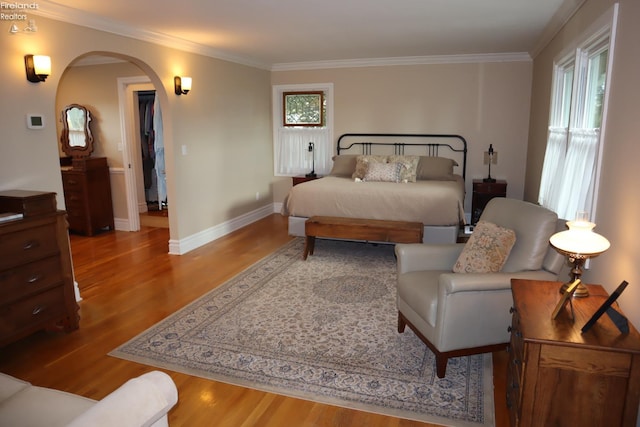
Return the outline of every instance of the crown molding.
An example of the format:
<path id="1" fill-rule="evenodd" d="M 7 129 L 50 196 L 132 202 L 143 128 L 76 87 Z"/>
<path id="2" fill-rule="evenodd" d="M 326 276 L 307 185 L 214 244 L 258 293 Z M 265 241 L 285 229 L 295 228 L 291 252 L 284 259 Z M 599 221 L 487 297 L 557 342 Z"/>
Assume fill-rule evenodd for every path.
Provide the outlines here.
<path id="1" fill-rule="evenodd" d="M 38 3 L 38 8 L 29 12 L 31 13 L 51 19 L 111 33 L 183 51 L 202 55 L 257 68 L 269 70 L 271 65 L 247 58 L 229 54 L 207 46 L 164 34 L 137 28 L 104 18 L 97 15 L 84 12 L 48 1 L 43 0 Z"/>
<path id="2" fill-rule="evenodd" d="M 338 68 L 372 67 L 381 66 L 416 65 L 443 64 L 468 63 L 497 62 L 528 62 L 532 60 L 531 56 L 525 52 L 518 53 L 469 54 L 459 55 L 445 55 L 423 56 L 400 57 L 390 58 L 378 58 L 343 60 L 327 61 L 318 61 L 274 64 L 271 68 L 271 71 L 291 71 Z"/>
<path id="3" fill-rule="evenodd" d="M 531 58 L 536 58 L 547 46 L 586 1 L 587 0 L 564 0 L 556 12 L 547 24 L 533 49 L 530 51 Z"/>

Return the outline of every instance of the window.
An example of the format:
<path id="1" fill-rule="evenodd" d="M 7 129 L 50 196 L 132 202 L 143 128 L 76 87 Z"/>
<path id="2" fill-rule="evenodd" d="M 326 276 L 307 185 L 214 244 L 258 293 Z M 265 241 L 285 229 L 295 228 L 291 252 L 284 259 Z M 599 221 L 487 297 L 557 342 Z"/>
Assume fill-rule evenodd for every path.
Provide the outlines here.
<path id="1" fill-rule="evenodd" d="M 324 101 L 324 92 L 320 91 L 313 92 L 283 92 L 283 126 L 299 126 L 322 127 L 325 122 L 325 115 L 326 107 Z"/>
<path id="2" fill-rule="evenodd" d="M 595 217 L 595 201 L 597 197 L 600 158 L 604 129 L 606 105 L 606 94 L 608 69 L 611 63 L 615 17 L 617 10 L 615 6 L 609 18 L 604 17 L 605 24 L 600 24 L 596 30 L 592 30 L 572 52 L 564 56 L 554 64 L 554 70 L 547 144 L 540 185 L 539 203 L 557 213 L 559 217 L 572 220 L 578 211 L 588 211 Z"/>
<path id="3" fill-rule="evenodd" d="M 273 87 L 273 104 L 274 152 L 274 175 L 279 176 L 292 176 L 310 173 L 313 167 L 318 175 L 327 174 L 331 168 L 331 157 L 333 153 L 332 111 L 333 84 L 310 84 L 308 85 L 282 85 Z M 314 142 L 314 153 L 308 151 L 309 142 Z"/>

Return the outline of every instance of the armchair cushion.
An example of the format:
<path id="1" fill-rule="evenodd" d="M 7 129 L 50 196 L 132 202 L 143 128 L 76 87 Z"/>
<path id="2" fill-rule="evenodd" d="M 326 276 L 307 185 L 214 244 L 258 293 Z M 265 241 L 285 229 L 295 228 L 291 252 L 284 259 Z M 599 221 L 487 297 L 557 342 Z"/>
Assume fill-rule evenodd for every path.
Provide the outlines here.
<path id="1" fill-rule="evenodd" d="M 490 200 L 482 214 L 480 219 L 514 230 L 516 234 L 516 241 L 506 262 L 502 269 L 503 272 L 514 272 L 536 270 L 540 270 L 549 247 L 549 239 L 555 231 L 557 222 L 557 214 L 539 205 L 514 199 L 502 198 L 495 198 Z"/>
<path id="2" fill-rule="evenodd" d="M 500 271 L 505 263 L 516 240 L 516 236 L 514 231 L 486 221 L 479 221 L 463 250 L 453 267 L 453 273 L 495 273 Z"/>

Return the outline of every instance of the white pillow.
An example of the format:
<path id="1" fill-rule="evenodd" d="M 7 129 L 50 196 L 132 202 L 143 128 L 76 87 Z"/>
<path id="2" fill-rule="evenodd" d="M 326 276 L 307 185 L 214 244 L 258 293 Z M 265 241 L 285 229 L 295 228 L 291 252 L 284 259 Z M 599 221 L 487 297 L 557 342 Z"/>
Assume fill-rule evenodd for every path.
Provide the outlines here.
<path id="1" fill-rule="evenodd" d="M 373 182 L 400 182 L 400 173 L 402 166 L 400 163 L 370 163 L 368 167 L 367 171 L 364 177 L 364 181 Z"/>

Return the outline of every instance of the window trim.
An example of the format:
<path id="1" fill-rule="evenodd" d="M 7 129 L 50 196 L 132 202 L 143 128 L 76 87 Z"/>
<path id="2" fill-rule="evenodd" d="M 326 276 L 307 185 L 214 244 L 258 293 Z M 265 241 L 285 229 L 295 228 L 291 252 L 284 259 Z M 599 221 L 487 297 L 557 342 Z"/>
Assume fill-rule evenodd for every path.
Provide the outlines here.
<path id="1" fill-rule="evenodd" d="M 588 66 L 588 58 L 597 52 L 601 52 L 604 47 L 608 47 L 607 68 L 600 132 L 591 192 L 591 199 L 590 206 L 585 207 L 590 211 L 590 220 L 595 222 L 600 182 L 608 111 L 608 103 L 613 69 L 618 13 L 618 6 L 616 2 L 612 7 L 595 20 L 585 31 L 564 49 L 556 58 L 553 63 L 553 73 L 550 102 L 550 111 L 548 124 L 549 128 L 556 126 L 562 113 L 557 110 L 561 102 L 561 95 L 557 89 L 561 73 L 573 63 L 574 73 L 572 89 L 572 95 L 568 130 L 580 125 L 584 118 L 576 116 L 584 113 L 584 108 L 580 107 L 578 112 L 574 107 L 573 99 L 581 83 L 579 67 Z M 602 42 L 608 38 L 608 42 L 605 46 Z M 586 61 L 582 61 L 582 56 L 586 57 Z"/>
<path id="2" fill-rule="evenodd" d="M 272 121 L 273 143 L 273 164 L 274 176 L 294 176 L 290 174 L 279 173 L 278 165 L 278 151 L 279 147 L 278 136 L 279 129 L 283 128 L 283 92 L 295 92 L 324 91 L 326 104 L 326 113 L 324 127 L 328 131 L 328 136 L 331 146 L 324 150 L 325 154 L 324 161 L 329 164 L 335 151 L 335 146 L 333 134 L 334 118 L 334 87 L 333 83 L 311 83 L 307 84 L 294 84 L 272 85 Z M 317 167 L 322 162 L 316 157 L 315 162 Z M 318 126 L 305 128 L 310 130 L 317 129 Z"/>

